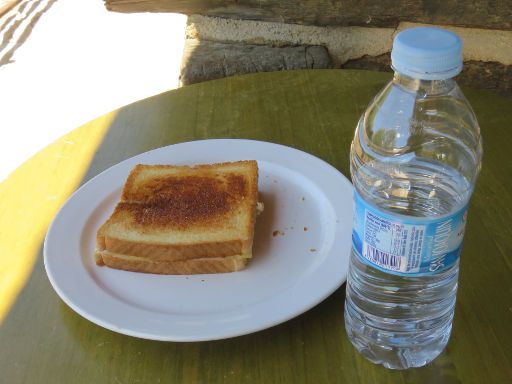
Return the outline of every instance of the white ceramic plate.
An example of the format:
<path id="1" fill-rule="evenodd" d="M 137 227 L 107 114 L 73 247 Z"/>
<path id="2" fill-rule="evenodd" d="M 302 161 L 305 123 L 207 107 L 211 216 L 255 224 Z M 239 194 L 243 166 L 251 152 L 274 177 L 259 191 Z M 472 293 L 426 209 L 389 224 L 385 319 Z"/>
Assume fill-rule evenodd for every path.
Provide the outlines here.
<path id="1" fill-rule="evenodd" d="M 196 141 L 164 147 L 141 154 L 115 165 L 97 176 L 78 189 L 57 214 L 47 233 L 44 248 L 44 262 L 49 279 L 59 296 L 74 310 L 87 319 L 103 327 L 123 334 L 149 339 L 172 341 L 196 341 L 221 339 L 250 333 L 270 327 L 299 315 L 322 301 L 340 286 L 346 279 L 351 242 L 352 210 L 352 185 L 344 176 L 326 162 L 304 152 L 280 145 L 257 141 L 228 139 Z M 121 189 L 132 167 L 137 163 L 154 164 L 193 164 L 241 160 L 254 159 L 258 161 L 260 198 L 265 204 L 265 211 L 257 220 L 252 260 L 244 271 L 225 274 L 176 276 L 134 273 L 95 266 L 93 254 L 96 230 L 109 216 L 120 196 Z"/>

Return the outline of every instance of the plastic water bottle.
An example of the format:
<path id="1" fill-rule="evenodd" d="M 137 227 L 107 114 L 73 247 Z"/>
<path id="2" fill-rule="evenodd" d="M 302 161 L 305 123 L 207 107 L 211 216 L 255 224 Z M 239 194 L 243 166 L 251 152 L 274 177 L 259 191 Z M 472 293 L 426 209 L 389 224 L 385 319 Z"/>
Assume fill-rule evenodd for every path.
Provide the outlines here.
<path id="1" fill-rule="evenodd" d="M 461 41 L 457 35 L 439 28 L 421 27 L 402 31 L 395 38 L 391 55 L 394 78 L 373 100 L 360 119 L 351 148 L 351 172 L 354 189 L 355 214 L 353 232 L 353 244 L 347 283 L 345 310 L 345 326 L 351 342 L 370 361 L 395 369 L 424 366 L 440 354 L 447 344 L 451 332 L 456 296 L 460 255 L 469 200 L 481 165 L 482 147 L 478 123 L 472 109 L 453 78 L 462 68 Z"/>

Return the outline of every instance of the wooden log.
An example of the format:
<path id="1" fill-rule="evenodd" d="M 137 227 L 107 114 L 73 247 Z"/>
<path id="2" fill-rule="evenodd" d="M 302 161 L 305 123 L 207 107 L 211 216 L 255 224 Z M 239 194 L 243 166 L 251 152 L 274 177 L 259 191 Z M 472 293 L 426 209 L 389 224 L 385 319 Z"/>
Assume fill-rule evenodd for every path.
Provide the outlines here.
<path id="1" fill-rule="evenodd" d="M 364 26 L 396 27 L 400 21 L 404 21 L 497 29 L 512 29 L 512 0 L 474 0 L 430 0 L 426 1 L 412 0 L 284 0 L 210 0 L 105 0 L 107 9 L 118 12 L 170 12 L 207 15 L 228 18 L 270 21 L 311 25 Z"/>
<path id="2" fill-rule="evenodd" d="M 186 85 L 214 79 L 243 74 L 294 69 L 320 69 L 331 68 L 332 64 L 326 48 L 321 46 L 308 46 L 276 47 L 265 45 L 253 45 L 233 43 L 224 43 L 201 40 L 188 39 L 184 51 L 180 80 L 182 85 Z"/>

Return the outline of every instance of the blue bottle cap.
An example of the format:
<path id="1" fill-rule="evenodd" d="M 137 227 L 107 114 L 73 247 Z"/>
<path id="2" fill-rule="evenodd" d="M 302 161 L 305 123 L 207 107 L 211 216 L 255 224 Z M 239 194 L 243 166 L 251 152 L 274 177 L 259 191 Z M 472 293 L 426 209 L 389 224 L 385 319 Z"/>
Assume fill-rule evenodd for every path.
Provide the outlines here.
<path id="1" fill-rule="evenodd" d="M 394 70 L 400 73 L 414 78 L 426 80 L 441 80 L 453 77 L 462 71 L 462 42 L 458 35 L 449 31 L 440 28 L 430 27 L 417 27 L 402 31 L 395 37 L 391 54 L 392 66 Z"/>

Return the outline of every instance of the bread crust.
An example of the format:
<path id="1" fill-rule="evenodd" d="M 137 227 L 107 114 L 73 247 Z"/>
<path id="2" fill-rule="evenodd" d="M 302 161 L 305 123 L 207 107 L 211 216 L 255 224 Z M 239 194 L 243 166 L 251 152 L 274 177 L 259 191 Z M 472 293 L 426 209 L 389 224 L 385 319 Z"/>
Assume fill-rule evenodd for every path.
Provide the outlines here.
<path id="1" fill-rule="evenodd" d="M 105 239 L 106 249 L 114 253 L 142 257 L 157 261 L 174 261 L 198 258 L 207 258 L 231 256 L 235 255 L 251 253 L 252 241 L 246 240 L 234 240 L 222 242 L 209 242 L 190 244 L 146 244 L 107 237 Z"/>
<path id="2" fill-rule="evenodd" d="M 170 262 L 150 260 L 142 257 L 133 257 L 106 252 L 97 255 L 97 259 L 101 258 L 101 263 L 111 268 L 143 273 L 164 274 L 188 275 L 197 274 L 226 273 L 238 271 L 244 268 L 247 264 L 248 258 L 237 256 L 233 256 L 214 258 L 203 258 Z"/>

